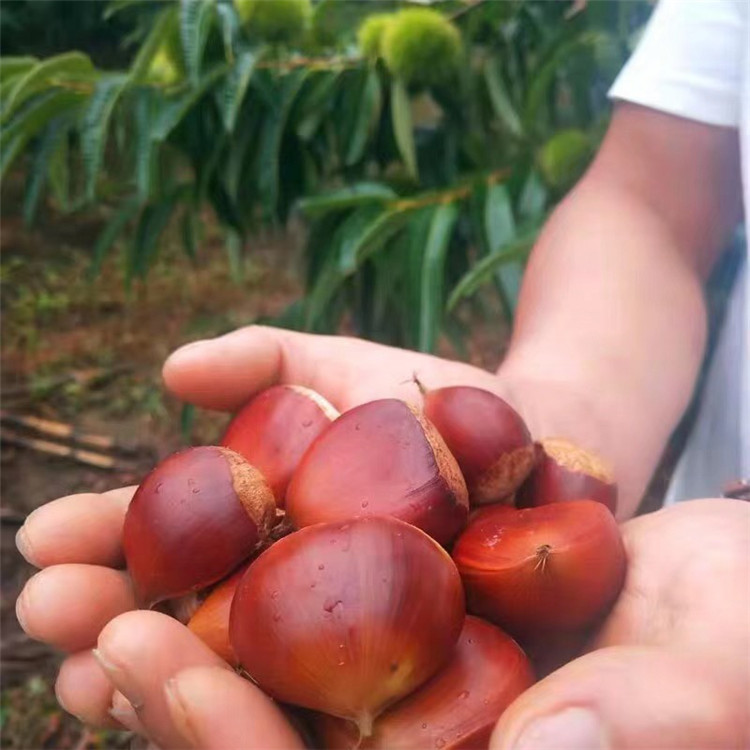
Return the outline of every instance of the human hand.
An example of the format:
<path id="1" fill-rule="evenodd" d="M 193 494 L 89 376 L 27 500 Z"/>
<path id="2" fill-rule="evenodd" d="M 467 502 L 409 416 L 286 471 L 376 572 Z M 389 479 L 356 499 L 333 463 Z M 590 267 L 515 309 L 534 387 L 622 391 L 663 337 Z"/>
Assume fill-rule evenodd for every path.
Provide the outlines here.
<path id="1" fill-rule="evenodd" d="M 521 695 L 504 714 L 493 735 L 492 750 L 584 750 L 590 748 L 745 748 L 750 746 L 750 504 L 735 500 L 711 499 L 686 502 L 629 521 L 621 526 L 628 556 L 627 579 L 618 601 L 592 644 L 592 651 L 568 663 Z"/>
<path id="2" fill-rule="evenodd" d="M 116 617 L 134 606 L 128 578 L 106 566 L 122 565 L 120 546 L 121 523 L 132 490 L 67 498 L 39 509 L 29 520 L 22 535 L 30 561 L 48 569 L 30 581 L 18 610 L 29 633 L 68 650 L 79 651 L 62 666 L 57 691 L 65 707 L 91 723 L 105 722 L 113 700 L 116 716 L 133 728 L 147 733 L 165 747 L 183 746 L 185 721 L 166 698 L 166 682 L 183 694 L 184 679 L 195 701 L 186 700 L 191 730 L 200 747 L 271 745 L 294 747 L 299 742 L 272 703 L 251 686 L 226 670 L 217 659 L 180 624 L 154 613 L 131 613 Z M 182 398 L 208 408 L 233 409 L 253 393 L 275 382 L 299 383 L 318 390 L 342 410 L 378 397 L 420 398 L 410 379 L 415 371 L 429 387 L 470 383 L 499 393 L 520 409 L 535 434 L 566 433 L 586 443 L 581 433 L 587 423 L 576 410 L 576 397 L 505 378 L 462 364 L 349 339 L 310 336 L 253 327 L 206 343 L 192 345 L 174 354 L 165 367 L 166 385 Z M 119 669 L 109 675 L 116 687 L 137 704 L 137 712 L 111 686 L 87 649 L 98 641 L 101 654 Z M 60 617 L 60 612 L 76 612 L 72 622 Z M 511 709 L 510 718 L 523 709 Z"/>

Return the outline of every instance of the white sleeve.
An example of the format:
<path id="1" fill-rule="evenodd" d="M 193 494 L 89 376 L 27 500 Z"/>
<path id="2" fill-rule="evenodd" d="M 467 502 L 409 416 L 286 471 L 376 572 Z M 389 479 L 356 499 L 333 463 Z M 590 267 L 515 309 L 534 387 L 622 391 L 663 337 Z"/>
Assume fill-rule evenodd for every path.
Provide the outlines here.
<path id="1" fill-rule="evenodd" d="M 660 0 L 635 52 L 620 74 L 609 92 L 611 98 L 624 100 L 690 119 L 719 126 L 738 126 L 740 118 L 741 76 L 745 48 L 750 42 L 750 30 L 747 25 L 747 0 Z"/>

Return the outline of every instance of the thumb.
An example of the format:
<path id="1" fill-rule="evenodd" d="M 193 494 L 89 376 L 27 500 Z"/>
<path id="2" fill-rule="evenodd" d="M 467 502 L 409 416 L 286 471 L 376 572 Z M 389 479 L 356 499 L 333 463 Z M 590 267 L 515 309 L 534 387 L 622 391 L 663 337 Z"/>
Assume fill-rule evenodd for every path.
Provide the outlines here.
<path id="1" fill-rule="evenodd" d="M 582 750 L 618 748 L 737 748 L 746 746 L 746 719 L 742 715 L 742 696 L 700 663 L 686 655 L 655 647 L 617 646 L 592 652 L 570 663 L 535 685 L 512 704 L 502 716 L 492 736 L 490 750 Z"/>
<path id="2" fill-rule="evenodd" d="M 305 748 L 303 741 L 289 723 L 279 707 L 253 684 L 245 680 L 235 673 L 218 667 L 193 667 L 180 672 L 166 683 L 166 700 L 172 722 L 189 747 L 204 750 L 225 750 L 229 748 L 243 748 L 247 750 L 293 750 Z"/>

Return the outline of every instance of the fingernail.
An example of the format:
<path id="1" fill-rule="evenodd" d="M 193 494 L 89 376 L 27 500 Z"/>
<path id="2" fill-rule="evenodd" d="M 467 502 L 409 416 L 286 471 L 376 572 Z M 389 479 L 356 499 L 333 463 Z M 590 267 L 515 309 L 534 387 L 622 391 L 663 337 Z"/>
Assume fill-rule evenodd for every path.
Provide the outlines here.
<path id="1" fill-rule="evenodd" d="M 27 619 L 28 603 L 27 603 L 29 583 L 27 583 L 19 595 L 16 601 L 15 610 L 16 617 L 22 629 L 27 635 L 31 635 L 27 625 Z"/>
<path id="2" fill-rule="evenodd" d="M 25 525 L 18 530 L 15 539 L 15 543 L 19 552 L 27 562 L 38 567 L 33 558 L 33 554 L 27 531 Z"/>
<path id="3" fill-rule="evenodd" d="M 186 704 L 183 697 L 180 692 L 177 682 L 174 678 L 169 678 L 165 685 L 165 690 L 166 700 L 172 722 L 176 730 L 190 747 L 199 747 L 199 740 L 191 724 Z"/>
<path id="4" fill-rule="evenodd" d="M 510 746 L 513 750 L 607 750 L 610 746 L 604 726 L 595 713 L 588 709 L 575 707 L 562 710 L 558 713 L 536 719 L 525 725 Z"/>
<path id="5" fill-rule="evenodd" d="M 194 341 L 180 347 L 170 354 L 167 361 L 172 361 L 183 358 L 183 356 L 190 356 L 194 351 L 198 351 L 211 343 L 214 339 L 204 339 L 200 340 Z"/>
<path id="6" fill-rule="evenodd" d="M 122 693 L 117 690 L 113 693 L 111 706 L 108 713 L 114 719 L 131 731 L 137 732 L 142 730 L 142 726 L 132 705 Z"/>
<path id="7" fill-rule="evenodd" d="M 143 700 L 138 685 L 127 671 L 115 663 L 99 649 L 93 649 L 92 652 L 98 663 L 114 685 L 128 700 L 136 712 L 143 707 Z"/>

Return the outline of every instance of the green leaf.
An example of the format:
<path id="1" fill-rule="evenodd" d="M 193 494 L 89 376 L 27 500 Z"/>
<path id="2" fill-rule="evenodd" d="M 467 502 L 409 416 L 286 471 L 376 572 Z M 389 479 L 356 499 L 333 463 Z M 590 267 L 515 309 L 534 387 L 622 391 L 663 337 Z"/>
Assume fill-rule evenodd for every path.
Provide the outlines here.
<path id="1" fill-rule="evenodd" d="M 124 10 L 134 7 L 145 6 L 148 0 L 110 0 L 102 16 L 102 20 L 108 20 Z"/>
<path id="2" fill-rule="evenodd" d="M 394 136 L 400 153 L 408 173 L 414 180 L 418 181 L 418 170 L 409 97 L 405 87 L 400 81 L 394 80 L 391 89 L 391 111 Z"/>
<path id="3" fill-rule="evenodd" d="M 377 71 L 373 68 L 368 68 L 364 76 L 364 80 L 360 88 L 356 117 L 349 138 L 345 159 L 346 166 L 351 166 L 357 163 L 363 156 L 367 143 L 375 128 L 380 116 L 382 97 L 380 81 Z"/>
<path id="4" fill-rule="evenodd" d="M 233 282 L 240 283 L 243 278 L 243 266 L 242 262 L 243 254 L 243 240 L 240 233 L 232 229 L 228 229 L 226 233 L 225 246 L 229 266 L 230 276 Z"/>
<path id="5" fill-rule="evenodd" d="M 3 111 L 6 118 L 24 102 L 39 92 L 56 84 L 74 80 L 89 82 L 94 81 L 97 74 L 88 56 L 79 52 L 70 52 L 52 57 L 37 64 L 26 73 L 21 75 L 9 95 L 4 107 Z"/>
<path id="6" fill-rule="evenodd" d="M 126 275 L 129 283 L 135 275 L 144 278 L 158 250 L 158 242 L 172 215 L 178 198 L 176 190 L 165 199 L 157 203 L 148 205 L 143 209 L 135 231 L 126 269 Z"/>
<path id="7" fill-rule="evenodd" d="M 491 103 L 495 114 L 509 132 L 517 138 L 523 137 L 523 129 L 521 121 L 511 101 L 500 71 L 500 61 L 496 59 L 488 59 L 484 67 L 484 75 Z"/>
<path id="8" fill-rule="evenodd" d="M 441 322 L 443 307 L 443 283 L 448 249 L 458 215 L 458 206 L 454 203 L 445 203 L 436 208 L 431 220 L 424 253 L 420 299 L 418 347 L 421 351 L 434 351 Z"/>
<path id="9" fill-rule="evenodd" d="M 98 237 L 93 250 L 92 260 L 88 275 L 91 281 L 97 278 L 106 255 L 129 223 L 137 214 L 140 208 L 140 202 L 138 197 L 134 196 L 124 202 L 110 219 Z"/>
<path id="10" fill-rule="evenodd" d="M 346 275 L 351 274 L 375 252 L 381 248 L 388 240 L 402 228 L 408 219 L 411 211 L 395 208 L 378 214 L 367 226 L 352 237 L 350 242 L 342 242 L 339 266 Z M 370 207 L 363 207 L 358 211 L 365 211 Z"/>
<path id="11" fill-rule="evenodd" d="M 185 63 L 193 85 L 198 85 L 201 77 L 201 67 L 204 50 L 210 28 L 215 16 L 215 3 L 211 0 L 181 0 L 180 25 L 180 33 Z"/>
<path id="12" fill-rule="evenodd" d="M 147 201 L 152 192 L 154 179 L 156 146 L 152 136 L 152 132 L 156 92 L 150 88 L 145 88 L 138 91 L 136 95 L 134 109 L 135 140 L 134 144 L 135 154 L 135 180 L 139 195 L 142 201 Z"/>
<path id="13" fill-rule="evenodd" d="M 147 37 L 140 47 L 130 69 L 131 78 L 135 82 L 142 82 L 145 78 L 154 55 L 164 41 L 170 37 L 179 22 L 178 15 L 178 8 L 173 4 L 168 4 L 158 15 Z"/>
<path id="14" fill-rule="evenodd" d="M 497 269 L 505 263 L 523 261 L 530 251 L 540 230 L 536 228 L 519 236 L 509 244 L 486 256 L 473 266 L 459 281 L 454 288 L 449 298 L 447 308 L 451 312 L 461 300 L 474 294 L 482 284 L 490 280 Z"/>
<path id="15" fill-rule="evenodd" d="M 181 225 L 181 231 L 184 251 L 190 260 L 195 261 L 197 257 L 198 248 L 197 233 L 197 226 L 196 228 L 197 219 L 196 212 L 188 205 L 183 215 Z"/>
<path id="16" fill-rule="evenodd" d="M 192 435 L 194 427 L 196 411 L 196 408 L 194 404 L 185 403 L 182 406 L 180 414 L 180 430 L 183 442 L 188 445 L 190 445 L 192 441 Z"/>
<path id="17" fill-rule="evenodd" d="M 306 88 L 302 95 L 295 127 L 297 135 L 303 140 L 307 141 L 311 140 L 318 130 L 321 124 L 330 114 L 338 84 L 341 78 L 342 71 L 324 71 L 315 73 L 314 78 Z"/>
<path id="18" fill-rule="evenodd" d="M 151 140 L 157 143 L 164 142 L 202 97 L 226 71 L 226 64 L 221 64 L 216 66 L 206 74 L 196 86 L 181 94 L 171 96 L 158 107 L 154 120 L 151 135 Z"/>
<path id="19" fill-rule="evenodd" d="M 487 188 L 485 199 L 484 226 L 488 249 L 490 254 L 498 252 L 505 246 L 509 245 L 516 238 L 516 227 L 510 197 L 505 184 L 493 184 Z M 502 305 L 507 318 L 511 319 L 517 305 L 522 275 L 522 267 L 520 263 L 510 261 L 495 269 L 495 278 Z"/>
<path id="20" fill-rule="evenodd" d="M 128 76 L 121 74 L 116 74 L 99 80 L 84 112 L 80 130 L 81 150 L 85 173 L 85 193 L 88 200 L 94 201 L 97 179 L 103 158 L 107 137 L 110 118 L 119 97 L 128 82 Z"/>
<path id="21" fill-rule="evenodd" d="M 66 212 L 70 209 L 69 198 L 70 179 L 69 174 L 70 144 L 70 139 L 67 131 L 60 139 L 54 152 L 51 157 L 49 167 L 49 178 L 50 188 L 56 202 L 61 210 Z"/>
<path id="22" fill-rule="evenodd" d="M 0 83 L 4 83 L 13 78 L 26 73 L 39 62 L 38 58 L 29 56 L 10 56 L 0 58 Z"/>
<path id="23" fill-rule="evenodd" d="M 531 170 L 522 188 L 518 201 L 517 213 L 520 220 L 523 224 L 533 223 L 537 223 L 544 215 L 547 203 L 547 191 L 543 182 L 538 173 Z"/>
<path id="24" fill-rule="evenodd" d="M 8 123 L 3 128 L 0 137 L 0 178 L 4 175 L 14 160 L 23 150 L 28 142 L 32 138 L 52 119 L 57 116 L 70 111 L 84 100 L 84 96 L 79 93 L 55 89 L 43 93 L 26 102 Z"/>
<path id="25" fill-rule="evenodd" d="M 234 63 L 235 53 L 235 47 L 241 38 L 241 24 L 236 12 L 236 9 L 232 0 L 218 0 L 216 8 L 222 33 L 222 37 L 224 46 L 225 56 L 230 63 Z"/>
<path id="26" fill-rule="evenodd" d="M 300 70 L 289 74 L 282 80 L 275 105 L 268 115 L 262 131 L 259 145 L 258 186 L 266 218 L 275 217 L 277 213 L 280 189 L 280 154 L 281 144 L 291 107 L 309 72 Z"/>
<path id="27" fill-rule="evenodd" d="M 569 58 L 585 48 L 595 49 L 603 43 L 603 38 L 608 36 L 605 32 L 594 30 L 585 30 L 572 37 L 565 37 L 555 45 L 544 55 L 531 73 L 530 82 L 526 92 L 523 109 L 523 117 L 524 129 L 529 132 L 539 128 L 539 123 L 543 121 L 540 116 L 540 112 L 547 99 L 550 87 L 561 69 Z"/>
<path id="28" fill-rule="evenodd" d="M 381 204 L 398 198 L 397 194 L 389 187 L 381 183 L 363 182 L 351 186 L 304 199 L 298 202 L 299 209 L 309 218 L 315 218 L 323 214 L 346 209 L 375 202 Z"/>
<path id="29" fill-rule="evenodd" d="M 226 130 L 229 134 L 234 131 L 238 115 L 246 94 L 247 89 L 256 66 L 264 52 L 264 48 L 254 48 L 243 47 L 237 55 L 235 61 L 218 93 L 222 118 Z"/>
<path id="30" fill-rule="evenodd" d="M 53 120 L 47 127 L 36 145 L 28 176 L 23 210 L 24 220 L 27 225 L 32 224 L 35 217 L 40 196 L 48 177 L 50 161 L 61 139 L 67 135 L 69 122 L 64 116 Z"/>
<path id="31" fill-rule="evenodd" d="M 306 325 L 313 328 L 327 310 L 331 300 L 343 284 L 371 255 L 385 244 L 403 225 L 406 215 L 404 211 L 383 211 L 382 207 L 375 205 L 366 205 L 358 208 L 348 215 L 336 230 L 326 249 L 326 256 L 306 301 Z"/>

